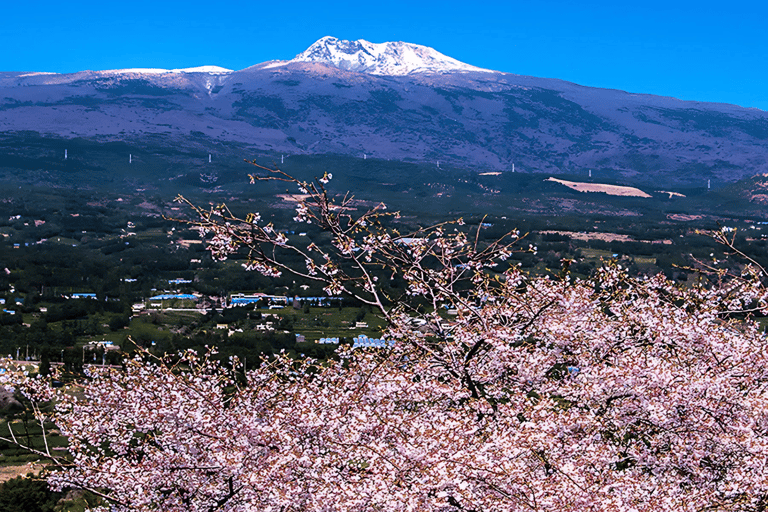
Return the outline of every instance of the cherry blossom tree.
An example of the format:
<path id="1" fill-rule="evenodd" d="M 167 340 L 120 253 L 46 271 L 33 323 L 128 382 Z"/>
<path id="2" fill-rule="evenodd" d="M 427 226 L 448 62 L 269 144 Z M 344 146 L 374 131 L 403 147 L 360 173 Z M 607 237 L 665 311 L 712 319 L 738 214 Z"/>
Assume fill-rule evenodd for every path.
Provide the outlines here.
<path id="1" fill-rule="evenodd" d="M 125 370 L 91 368 L 81 395 L 51 389 L 43 379 L 17 378 L 14 382 L 32 401 L 41 424 L 52 420 L 69 440 L 70 459 L 56 459 L 47 477 L 54 488 L 83 487 L 106 497 L 114 510 L 250 510 L 601 511 L 760 511 L 768 509 L 768 363 L 765 338 L 750 315 L 767 307 L 762 268 L 747 263 L 736 276 L 719 271 L 716 263 L 709 264 L 714 278 L 686 288 L 658 277 L 632 277 L 616 263 L 608 263 L 589 279 L 571 279 L 566 267 L 560 276 L 533 276 L 503 262 L 516 250 L 530 250 L 515 231 L 495 243 L 482 244 L 476 231 L 457 221 L 402 234 L 391 227 L 392 215 L 381 206 L 354 217 L 348 195 L 337 203 L 326 187 L 331 175 L 306 183 L 274 170 L 260 169 L 268 174 L 251 179 L 277 179 L 297 185 L 307 198 L 297 205 L 296 220 L 316 224 L 330 233 L 334 247 L 302 246 L 252 212 L 240 218 L 223 205 L 205 210 L 188 203 L 198 217 L 194 222 L 218 260 L 242 250 L 247 254 L 246 268 L 274 276 L 287 271 L 322 283 L 329 294 L 348 294 L 376 308 L 389 324 L 385 335 L 396 343 L 385 349 L 341 349 L 332 361 L 294 360 L 282 355 L 242 374 L 238 360 L 223 366 L 210 353 L 155 359 L 147 353 L 127 362 Z M 407 283 L 403 296 L 388 296 L 380 282 L 382 271 Z M 302 255 L 305 265 L 294 269 L 281 262 L 286 250 Z M 48 415 L 36 405 L 56 398 L 56 411 Z M 450 319 L 440 313 L 446 306 L 457 311 Z M 734 251 L 734 239 L 715 234 Z M 428 328 L 415 331 L 414 318 Z"/>

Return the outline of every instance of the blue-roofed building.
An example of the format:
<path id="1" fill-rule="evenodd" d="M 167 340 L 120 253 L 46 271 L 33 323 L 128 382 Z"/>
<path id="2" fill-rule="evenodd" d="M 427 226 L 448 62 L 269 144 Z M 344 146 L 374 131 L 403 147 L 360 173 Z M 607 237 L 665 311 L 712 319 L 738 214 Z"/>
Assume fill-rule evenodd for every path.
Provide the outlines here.
<path id="1" fill-rule="evenodd" d="M 247 296 L 243 295 L 233 295 L 230 300 L 230 305 L 235 306 L 239 306 L 258 303 L 262 299 L 266 301 L 266 296 L 252 295 Z"/>
<path id="2" fill-rule="evenodd" d="M 360 336 L 353 338 L 353 348 L 388 348 L 394 346 L 394 340 L 376 339 L 369 338 L 364 335 L 360 335 Z"/>
<path id="3" fill-rule="evenodd" d="M 183 299 L 196 300 L 199 298 L 192 294 L 161 294 L 152 297 L 148 300 L 164 300 Z"/>
<path id="4" fill-rule="evenodd" d="M 239 293 L 231 295 L 229 304 L 232 306 L 240 306 L 257 303 L 261 300 L 263 300 L 270 305 L 274 305 L 278 304 L 285 305 L 289 302 L 287 296 L 270 295 L 262 293 L 256 293 L 247 295 Z"/>
<path id="5" fill-rule="evenodd" d="M 263 293 L 246 294 L 238 293 L 230 296 L 229 304 L 232 306 L 240 306 L 257 303 L 262 300 L 269 305 L 288 305 L 289 301 L 287 296 L 270 295 Z M 319 306 L 328 307 L 336 304 L 342 300 L 340 297 L 320 296 L 322 297 L 295 297 L 303 303 L 307 303 L 313 306 Z"/>
<path id="6" fill-rule="evenodd" d="M 85 298 L 90 299 L 96 299 L 97 297 L 95 293 L 73 293 L 68 297 L 70 298 L 77 299 L 81 299 Z"/>
<path id="7" fill-rule="evenodd" d="M 336 297 L 324 296 L 322 297 L 298 297 L 302 302 L 306 302 L 313 306 L 329 307 L 342 300 L 342 297 Z"/>

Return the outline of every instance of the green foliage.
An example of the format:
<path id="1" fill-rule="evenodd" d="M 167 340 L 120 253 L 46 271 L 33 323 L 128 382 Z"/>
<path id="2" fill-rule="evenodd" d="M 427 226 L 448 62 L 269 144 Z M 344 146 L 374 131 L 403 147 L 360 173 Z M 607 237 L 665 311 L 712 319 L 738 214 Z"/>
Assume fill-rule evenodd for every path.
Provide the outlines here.
<path id="1" fill-rule="evenodd" d="M 213 263 L 202 244 L 178 245 L 179 240 L 199 240 L 198 234 L 169 219 L 186 213 L 170 201 L 178 192 L 208 202 L 227 202 L 232 209 L 244 212 L 269 211 L 269 220 L 286 227 L 290 241 L 328 247 L 332 240 L 316 225 L 297 225 L 291 208 L 264 209 L 286 190 L 271 183 L 245 188 L 242 157 L 219 162 L 221 194 L 202 188 L 197 167 L 170 183 L 157 184 L 157 172 L 168 170 L 135 147 L 129 149 L 142 164 L 128 168 L 126 143 L 100 145 L 81 140 L 67 140 L 71 155 L 89 153 L 98 163 L 63 162 L 52 155 L 63 152 L 63 141 L 46 140 L 33 134 L 3 134 L 10 147 L 28 145 L 29 155 L 8 157 L 26 173 L 5 176 L 9 182 L 0 186 L 6 198 L 0 205 L 0 296 L 16 314 L 0 313 L 0 355 L 46 356 L 51 363 L 64 362 L 67 370 L 77 372 L 83 364 L 83 344 L 107 338 L 130 352 L 128 337 L 159 352 L 216 344 L 231 354 L 240 351 L 250 359 L 282 349 L 309 353 L 314 349 L 294 347 L 294 340 L 283 340 L 302 333 L 308 339 L 377 334 L 378 320 L 354 301 L 342 301 L 334 309 L 317 309 L 304 302 L 299 310 L 230 308 L 206 315 L 168 313 L 132 316 L 131 305 L 164 290 L 176 291 L 167 281 L 181 277 L 193 282 L 175 287 L 181 292 L 219 298 L 233 292 L 260 292 L 290 296 L 321 296 L 326 294 L 316 282 L 285 276 L 270 280 L 256 272 L 242 272 L 242 256 L 235 255 L 223 263 Z M 354 198 L 362 209 L 383 201 L 389 210 L 401 210 L 403 214 L 391 225 L 405 235 L 420 225 L 461 217 L 471 226 L 485 225 L 475 233 L 479 244 L 488 243 L 517 227 L 539 251 L 513 254 L 507 263 L 538 273 L 560 274 L 563 260 L 571 260 L 569 271 L 575 277 L 588 277 L 603 259 L 616 259 L 635 273 L 654 274 L 659 272 L 680 281 L 695 279 L 695 274 L 681 268 L 694 261 L 720 257 L 723 252 L 705 237 L 691 236 L 690 228 L 713 229 L 722 221 L 748 230 L 763 213 L 733 199 L 744 192 L 736 184 L 724 191 L 682 190 L 687 198 L 671 198 L 664 194 L 645 199 L 582 194 L 542 179 L 541 175 L 516 172 L 484 177 L 473 170 L 450 168 L 436 174 L 434 165 L 332 156 L 290 156 L 280 168 L 305 180 L 333 170 L 335 189 L 355 189 L 363 179 L 367 187 Z M 742 247 L 745 253 L 768 267 L 767 243 L 756 228 Z M 395 300 L 405 292 L 403 279 L 381 272 L 378 276 L 382 291 Z M 61 170 L 66 193 L 53 192 L 37 169 Z M 574 238 L 576 232 L 609 233 L 624 236 L 629 241 Z M 667 215 L 714 212 L 719 220 L 705 216 L 693 222 L 671 221 Z M 129 171 L 135 186 L 118 188 L 108 169 L 118 174 Z M 535 99 L 567 114 L 570 105 L 544 96 Z M 98 300 L 68 300 L 63 297 L 74 292 L 96 292 Z M 272 321 L 275 332 L 254 331 L 267 321 L 260 314 L 278 314 Z M 169 146 L 163 149 L 163 158 L 193 158 Z M 277 254 L 288 266 L 304 264 L 298 255 Z M 244 331 L 231 336 L 216 326 L 219 322 Z M 371 329 L 349 332 L 355 321 L 366 321 Z M 159 187 L 150 192 L 138 190 L 150 182 Z M 559 176 L 579 182 L 584 177 L 574 174 Z M 575 208 L 570 212 L 561 207 L 563 198 Z M 238 338 L 252 338 L 252 345 L 239 345 Z M 503 265 L 488 272 L 496 275 L 507 267 Z M 117 353 L 108 353 L 108 359 L 119 362 Z M 81 189 L 82 183 L 93 183 L 93 189 Z M 382 96 L 373 103 L 390 101 Z M 536 207 L 527 209 L 533 197 Z M 446 100 L 455 98 L 448 90 Z"/>
<path id="2" fill-rule="evenodd" d="M 48 489 L 48 484 L 43 480 L 36 479 L 33 475 L 30 474 L 25 477 L 17 477 L 0 484 L 0 509 L 4 512 L 53 512 L 54 508 L 61 497 L 61 494 L 53 492 Z"/>

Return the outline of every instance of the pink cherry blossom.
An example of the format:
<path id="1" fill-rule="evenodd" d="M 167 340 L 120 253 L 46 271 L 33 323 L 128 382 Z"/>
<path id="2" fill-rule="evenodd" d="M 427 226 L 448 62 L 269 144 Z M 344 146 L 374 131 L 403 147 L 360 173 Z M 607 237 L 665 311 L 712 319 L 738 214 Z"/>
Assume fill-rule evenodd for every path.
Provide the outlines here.
<path id="1" fill-rule="evenodd" d="M 383 349 L 341 349 L 335 361 L 297 361 L 281 356 L 247 372 L 243 382 L 237 360 L 228 368 L 206 355 L 189 352 L 159 361 L 147 354 L 126 363 L 125 371 L 92 368 L 80 394 L 50 389 L 43 380 L 16 376 L 12 380 L 32 401 L 40 422 L 51 419 L 68 439 L 71 462 L 59 458 L 46 475 L 53 488 L 72 486 L 93 490 L 111 499 L 112 510 L 421 511 L 760 511 L 768 505 L 768 344 L 749 313 L 766 308 L 765 272 L 752 263 L 737 275 L 718 274 L 686 288 L 659 277 L 639 278 L 610 263 L 588 280 L 528 275 L 514 266 L 493 274 L 488 270 L 511 255 L 524 237 L 515 231 L 498 243 L 481 245 L 468 226 L 447 223 L 404 235 L 392 231 L 379 207 L 355 218 L 332 201 L 323 181 L 303 184 L 279 172 L 273 178 L 291 181 L 308 191 L 300 216 L 326 228 L 334 241 L 332 248 L 302 248 L 266 229 L 243 222 L 225 208 L 195 211 L 212 253 L 243 249 L 249 256 L 246 268 L 273 275 L 285 271 L 319 281 L 330 294 L 346 293 L 376 307 L 389 326 L 383 335 L 395 344 Z M 383 296 L 375 268 L 405 279 L 410 294 L 396 301 Z M 291 268 L 272 257 L 275 245 L 302 255 L 303 267 Z M 56 398 L 56 411 L 44 414 L 37 404 Z M 432 306 L 419 315 L 412 297 Z M 457 310 L 454 318 L 439 315 L 443 307 Z M 734 238 L 719 238 L 735 252 Z"/>

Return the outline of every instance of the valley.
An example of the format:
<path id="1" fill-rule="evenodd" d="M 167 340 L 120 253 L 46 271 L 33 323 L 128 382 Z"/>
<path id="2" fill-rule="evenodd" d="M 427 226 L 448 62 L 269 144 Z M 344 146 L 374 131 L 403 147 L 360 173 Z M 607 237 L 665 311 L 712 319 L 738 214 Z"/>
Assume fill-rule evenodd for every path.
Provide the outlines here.
<path id="1" fill-rule="evenodd" d="M 260 293 L 302 298 L 326 295 L 315 283 L 291 278 L 268 279 L 255 272 L 242 272 L 239 255 L 225 262 L 213 262 L 197 233 L 184 224 L 193 213 L 173 199 L 179 194 L 202 206 L 224 204 L 243 217 L 256 212 L 297 244 L 327 246 L 329 239 L 318 228 L 294 222 L 297 193 L 273 182 L 248 184 L 247 175 L 253 167 L 231 154 L 221 163 L 188 154 L 132 149 L 120 144 L 110 145 L 33 138 L 14 141 L 15 167 L 0 169 L 0 257 L 6 271 L 0 274 L 0 296 L 7 302 L 1 318 L 0 353 L 13 353 L 21 346 L 30 346 L 34 356 L 74 362 L 83 358 L 88 343 L 106 339 L 129 351 L 131 341 L 161 353 L 191 346 L 219 345 L 222 357 L 237 354 L 256 361 L 261 354 L 284 348 L 319 355 L 327 351 L 313 342 L 332 333 L 341 337 L 363 305 L 350 301 L 328 319 L 319 307 L 280 310 L 226 308 L 233 293 Z M 330 156 L 274 155 L 259 156 L 264 163 L 306 180 L 332 172 L 329 192 L 339 199 L 348 192 L 355 195 L 348 212 L 356 216 L 380 203 L 402 215 L 390 225 L 404 235 L 430 224 L 461 218 L 476 231 L 479 242 L 488 243 L 516 228 L 524 234 L 521 250 L 531 243 L 537 250 L 515 253 L 508 263 L 538 274 L 559 274 L 566 259 L 573 277 L 587 277 L 605 261 L 615 260 L 637 274 L 663 273 L 680 282 L 696 278 L 697 263 L 719 258 L 735 268 L 742 262 L 723 256 L 723 248 L 696 231 L 737 229 L 739 248 L 763 265 L 768 265 L 765 253 L 768 231 L 762 205 L 745 199 L 760 180 L 746 180 L 718 190 L 682 189 L 678 192 L 647 190 L 640 197 L 574 190 L 562 183 L 582 183 L 599 190 L 620 185 L 599 184 L 584 176 L 562 175 L 558 178 L 515 172 L 481 175 L 471 170 L 391 161 Z M 160 311 L 149 298 L 161 294 L 194 293 L 198 299 L 184 307 L 201 312 L 189 314 Z M 369 315 L 364 335 L 377 336 L 379 322 Z M 278 336 L 263 331 L 267 313 L 272 316 Z M 95 294 L 96 301 L 68 299 L 74 293 Z M 307 345 L 295 346 L 295 335 L 306 335 Z M 131 164 L 124 157 L 127 150 L 137 151 Z M 69 148 L 66 161 L 61 154 L 63 144 Z"/>

